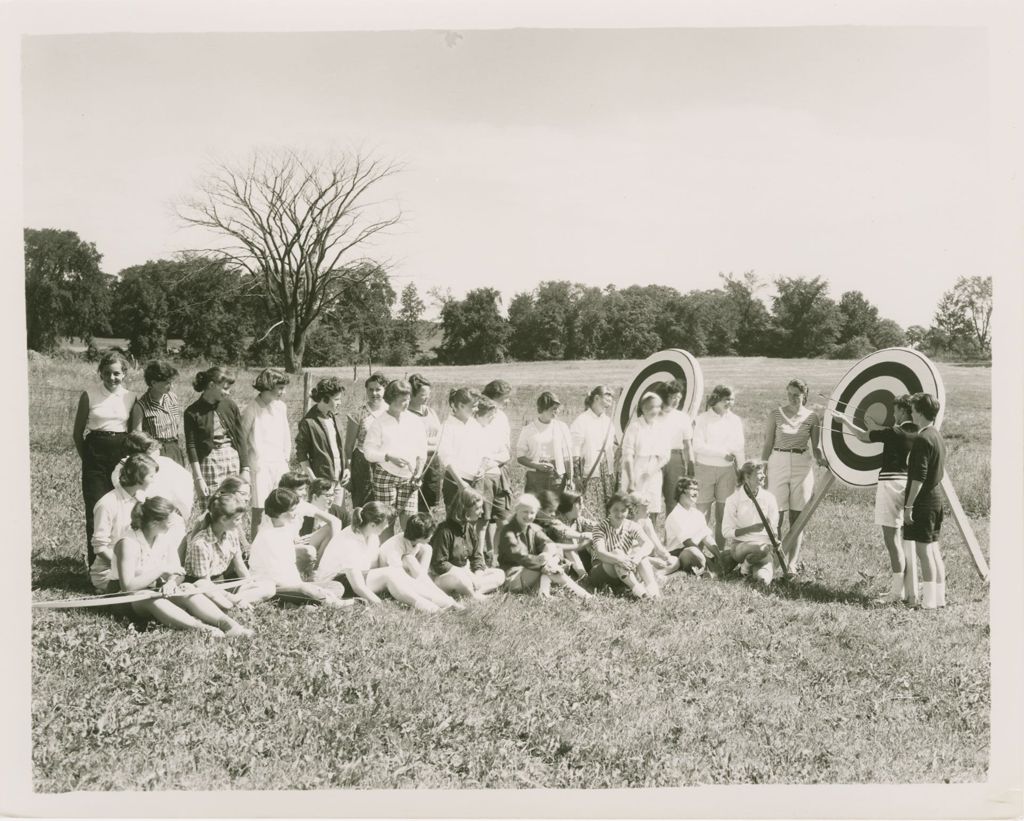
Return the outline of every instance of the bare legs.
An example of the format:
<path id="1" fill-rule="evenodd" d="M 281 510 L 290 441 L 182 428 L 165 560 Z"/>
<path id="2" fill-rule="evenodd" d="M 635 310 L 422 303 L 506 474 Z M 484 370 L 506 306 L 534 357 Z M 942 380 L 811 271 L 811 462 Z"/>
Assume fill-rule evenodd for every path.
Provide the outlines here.
<path id="1" fill-rule="evenodd" d="M 202 593 L 190 596 L 179 596 L 153 599 L 132 603 L 131 607 L 135 612 L 152 617 L 161 623 L 174 629 L 203 631 L 219 637 L 247 637 L 253 635 L 253 631 L 244 627 L 229 617 Z"/>

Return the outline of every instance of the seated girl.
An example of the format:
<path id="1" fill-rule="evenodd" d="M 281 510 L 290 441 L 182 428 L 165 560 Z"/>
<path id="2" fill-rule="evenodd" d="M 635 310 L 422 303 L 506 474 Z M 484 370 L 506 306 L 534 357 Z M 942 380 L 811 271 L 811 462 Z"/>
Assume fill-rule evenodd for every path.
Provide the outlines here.
<path id="1" fill-rule="evenodd" d="M 209 497 L 206 512 L 188 539 L 183 563 L 187 581 L 196 584 L 220 609 L 246 608 L 257 602 L 271 599 L 275 592 L 272 584 L 253 579 L 243 558 L 240 522 L 248 509 L 247 502 L 235 494 L 218 490 Z M 224 580 L 229 569 L 231 578 L 245 579 L 246 583 L 233 593 L 218 589 L 214 583 Z"/>
<path id="2" fill-rule="evenodd" d="M 342 599 L 343 586 L 330 580 L 307 582 L 302 579 L 297 565 L 297 552 L 303 548 L 295 542 L 296 521 L 300 501 L 298 495 L 290 489 L 278 487 L 268 493 L 264 503 L 264 520 L 252 544 L 250 562 L 254 577 L 273 586 L 275 595 L 280 599 L 311 603 L 319 603 L 329 607 L 343 607 L 352 604 Z M 330 537 L 334 525 L 328 524 L 325 529 Z"/>
<path id="3" fill-rule="evenodd" d="M 449 595 L 484 600 L 487 594 L 495 591 L 504 584 L 505 574 L 501 569 L 487 567 L 483 548 L 479 540 L 476 525 L 484 510 L 484 502 L 482 496 L 470 487 L 463 487 L 454 492 L 446 506 L 447 518 L 437 527 L 431 540 L 433 554 L 431 560 L 431 574 L 438 586 Z"/>
<path id="4" fill-rule="evenodd" d="M 464 605 L 449 596 L 436 585 L 430 577 L 429 570 L 432 554 L 430 540 L 436 528 L 432 516 L 428 513 L 416 513 L 407 520 L 403 533 L 396 534 L 380 546 L 381 565 L 400 569 L 412 579 L 419 589 L 422 595 L 442 608 L 464 609 Z"/>
<path id="5" fill-rule="evenodd" d="M 131 515 L 137 502 L 144 501 L 158 470 L 157 463 L 146 454 L 134 454 L 125 461 L 120 476 L 120 484 L 100 498 L 94 507 L 93 520 L 94 526 L 90 544 L 95 555 L 90 568 L 90 579 L 97 593 L 117 592 L 118 587 L 113 548 L 115 543 L 131 529 Z"/>
<path id="6" fill-rule="evenodd" d="M 563 552 L 568 545 L 551 541 L 540 527 L 533 522 L 541 506 L 533 494 L 522 494 L 515 503 L 512 516 L 498 529 L 498 565 L 504 572 L 506 589 L 510 592 L 537 592 L 543 597 L 549 596 L 552 583 L 565 587 L 574 595 L 583 599 L 589 599 L 593 596 L 569 578 L 562 567 Z"/>
<path id="7" fill-rule="evenodd" d="M 589 544 L 589 535 L 576 530 L 560 519 L 557 514 L 560 495 L 550 490 L 545 490 L 536 495 L 540 508 L 534 519 L 535 524 L 540 527 L 549 540 L 564 545 L 564 557 L 579 580 L 585 578 L 588 572 L 581 555 Z M 573 492 L 564 490 L 562 495 Z"/>
<path id="8" fill-rule="evenodd" d="M 718 548 L 704 515 L 697 506 L 699 491 L 697 479 L 684 476 L 677 481 L 675 491 L 676 503 L 665 519 L 665 529 L 667 548 L 673 562 L 663 571 L 666 575 L 677 570 L 700 575 L 705 572 L 707 557 L 718 557 Z"/>
<path id="9" fill-rule="evenodd" d="M 194 503 L 194 490 L 192 474 L 175 459 L 162 455 L 160 441 L 140 430 L 128 434 L 124 441 L 125 458 L 120 461 L 114 469 L 111 476 L 113 487 L 120 485 L 120 473 L 128 457 L 135 454 L 146 454 L 156 462 L 158 468 L 157 473 L 147 491 L 149 495 L 163 497 L 175 507 L 184 523 L 189 519 Z"/>
<path id="10" fill-rule="evenodd" d="M 653 567 L 664 575 L 668 573 L 667 568 L 673 564 L 672 558 L 659 537 L 655 529 L 653 518 L 649 513 L 649 503 L 646 497 L 636 493 L 630 493 L 628 497 L 629 510 L 628 517 L 642 526 L 644 536 L 651 546 L 650 561 Z"/>
<path id="11" fill-rule="evenodd" d="M 133 592 L 149 589 L 160 590 L 164 596 L 128 604 L 134 612 L 154 619 L 174 629 L 205 631 L 217 637 L 252 636 L 254 631 L 242 626 L 228 616 L 207 596 L 195 589 L 190 590 L 180 584 L 184 579 L 184 572 L 178 560 L 176 540 L 166 538 L 175 506 L 163 497 L 153 496 L 136 505 L 131 516 L 131 530 L 116 542 L 114 548 L 115 564 L 121 591 Z"/>
<path id="12" fill-rule="evenodd" d="M 660 592 L 649 555 L 653 548 L 646 538 L 642 526 L 628 518 L 629 503 L 627 494 L 615 493 L 608 497 L 606 504 L 606 518 L 601 521 L 592 535 L 592 568 L 588 577 L 593 587 L 607 586 L 626 589 L 637 598 L 658 597 Z"/>
<path id="13" fill-rule="evenodd" d="M 329 541 L 320 559 L 314 578 L 320 582 L 340 581 L 347 593 L 373 605 L 383 604 L 380 596 L 386 592 L 396 600 L 424 612 L 436 612 L 441 608 L 431 600 L 406 572 L 382 561 L 379 535 L 390 526 L 397 513 L 391 506 L 380 502 L 371 502 L 353 511 L 352 524 Z"/>

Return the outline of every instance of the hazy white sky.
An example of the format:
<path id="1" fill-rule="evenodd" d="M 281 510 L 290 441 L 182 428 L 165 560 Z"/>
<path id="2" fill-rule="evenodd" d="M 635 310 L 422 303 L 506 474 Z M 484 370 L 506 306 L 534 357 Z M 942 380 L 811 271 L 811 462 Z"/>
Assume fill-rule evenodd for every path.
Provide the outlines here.
<path id="1" fill-rule="evenodd" d="M 406 167 L 382 192 L 407 214 L 401 226 L 369 251 L 392 262 L 398 288 L 412 277 L 420 288 L 495 286 L 507 296 L 555 277 L 599 285 L 668 284 L 684 290 L 717 286 L 717 273 L 753 270 L 764 277 L 822 275 L 831 282 L 833 297 L 857 288 L 900 324 L 929 324 L 937 299 L 960 275 L 990 274 L 990 192 L 987 46 L 983 29 L 837 27 L 790 29 L 549 30 L 465 31 L 458 40 L 441 32 L 377 33 L 50 36 L 25 39 L 23 68 L 25 220 L 29 227 L 70 228 L 97 244 L 109 272 L 203 244 L 203 238 L 179 225 L 170 204 L 188 193 L 211 160 L 242 160 L 253 147 L 284 145 L 314 150 L 359 145 Z"/>

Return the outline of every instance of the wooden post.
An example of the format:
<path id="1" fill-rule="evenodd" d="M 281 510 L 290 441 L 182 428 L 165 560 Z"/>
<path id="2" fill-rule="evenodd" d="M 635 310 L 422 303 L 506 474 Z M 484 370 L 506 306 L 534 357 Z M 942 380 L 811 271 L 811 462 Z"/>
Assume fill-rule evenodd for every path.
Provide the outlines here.
<path id="1" fill-rule="evenodd" d="M 802 531 L 808 523 L 834 481 L 835 477 L 831 471 L 826 469 L 824 476 L 817 482 L 817 486 L 812 498 L 785 536 L 781 546 L 782 552 L 788 556 L 788 552 Z"/>
<path id="2" fill-rule="evenodd" d="M 987 581 L 989 573 L 989 568 L 969 520 L 961 504 L 950 477 L 947 471 L 942 479 L 941 484 L 958 529 L 969 550 L 977 571 L 981 579 Z"/>
<path id="3" fill-rule="evenodd" d="M 305 370 L 303 374 L 303 412 L 304 416 L 309 409 L 312 403 L 311 393 L 312 387 L 312 374 L 309 370 Z"/>

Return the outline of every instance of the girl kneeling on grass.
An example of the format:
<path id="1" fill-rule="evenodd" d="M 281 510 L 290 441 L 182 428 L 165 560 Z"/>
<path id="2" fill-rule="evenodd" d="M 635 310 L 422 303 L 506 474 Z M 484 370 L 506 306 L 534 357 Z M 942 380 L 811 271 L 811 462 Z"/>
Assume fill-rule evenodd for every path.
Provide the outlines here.
<path id="1" fill-rule="evenodd" d="M 423 596 L 443 608 L 464 609 L 464 605 L 449 596 L 434 583 L 429 574 L 429 568 L 433 552 L 430 544 L 430 540 L 435 530 L 435 523 L 429 513 L 417 513 L 409 518 L 402 533 L 394 535 L 380 546 L 380 557 L 381 565 L 398 569 L 409 576 Z"/>
<path id="2" fill-rule="evenodd" d="M 564 549 L 574 546 L 552 542 L 534 520 L 540 508 L 537 498 L 531 494 L 523 494 L 516 500 L 512 517 L 498 529 L 498 562 L 505 574 L 506 589 L 510 592 L 537 592 L 543 597 L 549 597 L 552 583 L 565 587 L 578 598 L 589 599 L 593 596 L 569 578 L 562 566 Z"/>
<path id="3" fill-rule="evenodd" d="M 383 604 L 380 595 L 386 592 L 398 601 L 425 612 L 436 612 L 441 608 L 432 601 L 405 571 L 382 562 L 379 535 L 390 526 L 397 512 L 391 506 L 380 502 L 371 502 L 353 511 L 352 524 L 330 541 L 322 555 L 314 578 L 321 582 L 340 581 L 353 596 L 373 605 Z"/>
<path id="4" fill-rule="evenodd" d="M 295 601 L 317 603 L 336 608 L 350 606 L 351 602 L 342 599 L 343 586 L 330 580 L 309 582 L 304 582 L 298 568 L 297 553 L 304 550 L 304 546 L 295 542 L 296 524 L 300 498 L 293 490 L 280 487 L 270 491 L 265 500 L 264 507 L 265 520 L 252 544 L 250 558 L 250 564 L 255 578 L 271 583 L 278 598 Z M 325 526 L 332 532 L 334 525 L 330 520 Z"/>
<path id="5" fill-rule="evenodd" d="M 593 587 L 606 586 L 628 589 L 635 598 L 658 597 L 660 593 L 654 570 L 648 557 L 652 549 L 644 534 L 642 526 L 628 518 L 629 503 L 627 494 L 614 493 L 606 501 L 606 517 L 593 532 L 591 549 L 593 560 L 589 579 Z"/>
<path id="6" fill-rule="evenodd" d="M 706 570 L 707 555 L 718 558 L 718 548 L 711 530 L 704 515 L 697 506 L 699 491 L 697 479 L 682 477 L 677 481 L 675 491 L 676 502 L 665 520 L 665 541 L 673 562 L 664 571 L 666 575 L 677 570 L 700 575 Z"/>
<path id="7" fill-rule="evenodd" d="M 275 592 L 273 584 L 257 581 L 252 578 L 243 558 L 241 520 L 247 510 L 247 500 L 234 493 L 219 490 L 210 496 L 205 514 L 187 541 L 184 566 L 187 581 L 195 584 L 219 607 L 225 610 L 250 607 L 254 603 L 272 598 Z M 231 577 L 248 580 L 237 592 L 232 593 L 215 588 L 215 583 L 223 580 L 229 569 Z"/>
<path id="8" fill-rule="evenodd" d="M 436 529 L 431 540 L 433 552 L 431 563 L 431 573 L 440 589 L 453 596 L 469 596 L 476 600 L 484 600 L 487 594 L 496 590 L 504 584 L 505 574 L 499 568 L 487 568 L 483 549 L 478 537 L 476 523 L 483 512 L 484 504 L 481 495 L 468 486 L 457 491 L 447 506 L 447 517 Z"/>
<path id="9" fill-rule="evenodd" d="M 162 497 L 154 496 L 136 505 L 132 513 L 132 530 L 114 545 L 115 563 L 122 591 L 133 592 L 149 589 L 159 589 L 164 597 L 129 603 L 135 613 L 151 617 L 175 629 L 204 631 L 218 637 L 252 636 L 254 631 L 242 626 L 229 617 L 206 595 L 180 587 L 184 573 L 179 563 L 174 541 L 165 538 L 175 506 Z"/>

